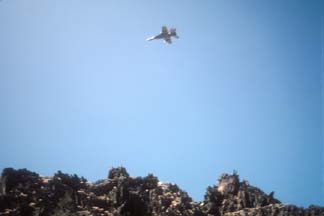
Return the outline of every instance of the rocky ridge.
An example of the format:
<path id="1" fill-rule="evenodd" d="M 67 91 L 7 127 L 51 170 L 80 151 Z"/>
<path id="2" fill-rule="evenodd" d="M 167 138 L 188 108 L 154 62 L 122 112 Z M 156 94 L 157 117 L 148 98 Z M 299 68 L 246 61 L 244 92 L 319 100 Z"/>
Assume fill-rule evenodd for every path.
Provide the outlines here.
<path id="1" fill-rule="evenodd" d="M 158 178 L 151 174 L 144 177 L 130 177 L 124 167 L 110 169 L 107 179 L 100 180 L 94 183 L 89 183 L 85 178 L 74 175 L 63 174 L 60 170 L 51 177 L 41 177 L 37 173 L 22 169 L 17 170 L 10 168 L 3 169 L 0 182 L 0 215 L 13 216 L 19 215 L 26 216 L 141 216 L 324 216 L 324 207 L 311 206 L 306 209 L 290 205 L 284 205 L 278 200 L 274 198 L 273 193 L 267 194 L 257 188 L 252 186 L 246 181 L 240 181 L 237 173 L 224 174 L 219 177 L 217 185 L 208 187 L 203 202 L 194 202 L 185 191 L 181 190 L 176 184 L 165 183 L 159 182 Z"/>

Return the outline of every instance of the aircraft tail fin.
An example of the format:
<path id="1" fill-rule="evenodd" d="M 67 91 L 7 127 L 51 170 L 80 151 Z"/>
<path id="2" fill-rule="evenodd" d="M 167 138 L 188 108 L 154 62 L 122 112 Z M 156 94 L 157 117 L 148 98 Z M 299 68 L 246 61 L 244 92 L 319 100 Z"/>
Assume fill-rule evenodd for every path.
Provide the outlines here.
<path id="1" fill-rule="evenodd" d="M 179 38 L 179 37 L 176 32 L 176 28 L 171 28 L 170 31 L 171 36 L 173 36 L 177 38 Z"/>

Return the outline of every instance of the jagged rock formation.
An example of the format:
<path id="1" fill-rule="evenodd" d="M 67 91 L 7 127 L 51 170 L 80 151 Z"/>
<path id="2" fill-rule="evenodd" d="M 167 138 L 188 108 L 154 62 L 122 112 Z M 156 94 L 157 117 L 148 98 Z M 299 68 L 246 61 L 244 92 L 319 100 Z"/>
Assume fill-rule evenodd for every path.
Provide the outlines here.
<path id="1" fill-rule="evenodd" d="M 45 216 L 86 216 L 90 215 L 97 216 L 269 216 L 324 216 L 324 208 L 312 206 L 307 209 L 284 205 L 274 198 L 272 193 L 266 194 L 259 189 L 249 185 L 246 181 L 240 182 L 237 173 L 230 174 L 223 174 L 218 180 L 218 186 L 207 187 L 204 202 L 193 202 L 187 193 L 174 184 L 159 182 L 157 178 L 151 174 L 145 177 L 130 177 L 124 167 L 110 169 L 107 179 L 100 180 L 94 183 L 89 183 L 85 178 L 58 172 L 52 177 L 41 177 L 36 173 L 24 169 L 18 170 L 7 168 L 3 170 L 0 183 L 0 215 Z"/>

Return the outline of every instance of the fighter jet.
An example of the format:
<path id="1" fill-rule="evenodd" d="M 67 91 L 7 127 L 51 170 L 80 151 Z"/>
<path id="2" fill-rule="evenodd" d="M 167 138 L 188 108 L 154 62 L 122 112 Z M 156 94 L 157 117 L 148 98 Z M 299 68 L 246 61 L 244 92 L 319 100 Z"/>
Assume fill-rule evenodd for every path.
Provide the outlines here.
<path id="1" fill-rule="evenodd" d="M 149 38 L 145 41 L 149 41 L 157 39 L 164 39 L 165 42 L 169 44 L 173 43 L 172 42 L 171 38 L 172 36 L 176 38 L 179 38 L 176 32 L 176 28 L 170 28 L 170 30 L 169 32 L 166 26 L 162 26 L 162 28 L 161 33 L 155 36 Z"/>

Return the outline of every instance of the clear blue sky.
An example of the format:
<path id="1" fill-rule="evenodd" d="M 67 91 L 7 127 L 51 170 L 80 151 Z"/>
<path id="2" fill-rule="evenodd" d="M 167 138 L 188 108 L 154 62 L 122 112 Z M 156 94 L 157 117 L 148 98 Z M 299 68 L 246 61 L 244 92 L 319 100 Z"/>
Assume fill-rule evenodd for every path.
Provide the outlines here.
<path id="1" fill-rule="evenodd" d="M 140 1 L 124 0 L 77 1 L 47 0 L 1 0 L 0 5 L 0 136 L 1 149 L 0 167 L 28 168 L 43 175 L 51 175 L 58 170 L 83 176 L 92 181 L 106 177 L 109 166 L 124 165 L 132 176 L 143 176 L 152 172 L 162 181 L 175 182 L 196 200 L 201 200 L 207 186 L 214 184 L 221 173 L 237 170 L 242 178 L 268 192 L 275 191 L 275 196 L 284 202 L 307 206 L 312 203 L 324 205 L 322 177 L 323 164 L 322 151 L 321 100 L 321 21 L 320 0 L 289 0 L 257 1 L 213 0 L 199 1 L 144 0 Z M 168 46 L 161 41 L 146 42 L 145 38 L 160 32 L 161 25 L 176 26 L 180 39 Z"/>

